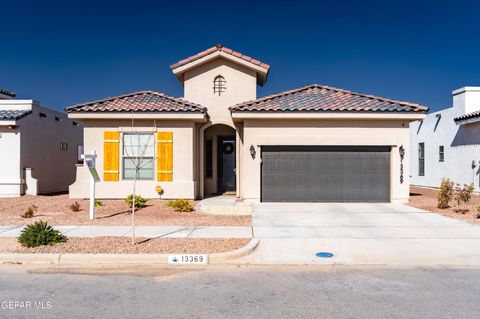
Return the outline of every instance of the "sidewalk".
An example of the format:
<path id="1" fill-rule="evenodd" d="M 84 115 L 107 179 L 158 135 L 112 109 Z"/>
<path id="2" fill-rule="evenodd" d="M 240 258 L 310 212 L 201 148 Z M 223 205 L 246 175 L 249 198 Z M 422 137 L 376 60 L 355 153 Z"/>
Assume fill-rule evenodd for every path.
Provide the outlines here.
<path id="1" fill-rule="evenodd" d="M 212 226 L 138 226 L 135 229 L 135 236 L 146 238 L 234 238 L 252 238 L 252 227 L 234 227 Z M 65 235 L 69 237 L 88 237 L 111 236 L 131 236 L 132 226 L 52 226 L 56 229 L 60 231 Z M 0 237 L 18 237 L 24 226 L 0 226 Z"/>

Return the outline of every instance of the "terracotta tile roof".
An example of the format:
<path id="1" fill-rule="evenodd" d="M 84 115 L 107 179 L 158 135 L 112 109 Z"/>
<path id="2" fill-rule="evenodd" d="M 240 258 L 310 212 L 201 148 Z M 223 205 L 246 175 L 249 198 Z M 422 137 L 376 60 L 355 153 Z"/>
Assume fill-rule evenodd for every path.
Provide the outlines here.
<path id="1" fill-rule="evenodd" d="M 0 94 L 6 95 L 12 97 L 16 97 L 16 93 L 9 91 L 5 89 L 0 88 Z"/>
<path id="2" fill-rule="evenodd" d="M 466 122 L 470 122 L 473 120 L 478 120 L 480 117 L 480 111 L 477 111 L 473 112 L 459 116 L 454 118 L 455 123 L 460 124 L 463 122 L 466 123 Z"/>
<path id="3" fill-rule="evenodd" d="M 220 44 L 217 45 L 201 52 L 194 55 L 178 62 L 170 66 L 172 70 L 179 67 L 199 59 L 204 57 L 215 52 L 220 51 L 231 55 L 244 60 L 258 66 L 268 69 L 271 67 L 267 64 L 253 58 L 228 48 L 227 48 Z"/>
<path id="4" fill-rule="evenodd" d="M 234 106 L 230 107 L 230 111 L 235 112 L 418 112 L 425 113 L 428 111 L 428 107 L 406 102 L 397 101 L 380 97 L 352 92 L 345 90 L 315 84 L 256 99 L 252 101 L 241 103 Z"/>
<path id="5" fill-rule="evenodd" d="M 29 109 L 27 110 L 0 110 L 0 120 L 18 120 L 28 115 L 33 111 Z"/>
<path id="6" fill-rule="evenodd" d="M 205 113 L 206 109 L 200 105 L 183 100 L 179 98 L 172 97 L 160 92 L 152 91 L 141 91 L 123 95 L 71 106 L 65 109 L 67 113 L 84 112 L 184 112 Z"/>

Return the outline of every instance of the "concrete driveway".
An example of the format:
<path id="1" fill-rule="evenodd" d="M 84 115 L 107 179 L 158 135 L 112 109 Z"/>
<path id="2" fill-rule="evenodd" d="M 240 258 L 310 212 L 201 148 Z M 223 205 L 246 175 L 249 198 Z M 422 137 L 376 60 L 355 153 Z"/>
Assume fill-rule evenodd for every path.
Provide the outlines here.
<path id="1" fill-rule="evenodd" d="M 261 238 L 260 244 L 254 254 L 245 257 L 240 261 L 249 263 L 268 264 L 284 263 L 289 264 L 372 264 L 407 265 L 480 265 L 480 227 L 461 221 L 400 204 L 334 203 L 258 203 L 254 205 L 253 230 L 254 237 Z M 333 258 L 317 258 L 315 252 L 326 251 L 334 254 Z"/>

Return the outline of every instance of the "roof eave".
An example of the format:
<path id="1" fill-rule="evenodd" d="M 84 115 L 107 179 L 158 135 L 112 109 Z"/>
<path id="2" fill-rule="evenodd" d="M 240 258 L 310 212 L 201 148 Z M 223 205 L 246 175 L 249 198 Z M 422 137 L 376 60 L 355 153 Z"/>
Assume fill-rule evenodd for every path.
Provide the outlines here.
<path id="1" fill-rule="evenodd" d="M 184 73 L 194 68 L 218 58 L 223 58 L 227 60 L 241 65 L 249 69 L 254 70 L 257 74 L 257 81 L 258 85 L 262 86 L 265 84 L 270 67 L 267 68 L 250 62 L 221 51 L 215 51 L 207 55 L 198 59 L 179 66 L 173 65 L 171 67 L 172 72 L 182 84 L 184 79 L 183 77 Z"/>
<path id="2" fill-rule="evenodd" d="M 11 126 L 16 126 L 18 124 L 17 121 L 18 120 L 10 119 L 0 119 L 0 127 Z"/>
<path id="3" fill-rule="evenodd" d="M 467 118 L 463 118 L 465 119 L 460 118 L 454 119 L 454 121 L 456 124 L 457 125 L 461 125 L 473 123 L 480 122 L 480 115 L 478 116 Z"/>
<path id="4" fill-rule="evenodd" d="M 376 120 L 399 120 L 414 121 L 426 118 L 426 114 L 422 112 L 415 113 L 409 112 L 394 112 L 390 113 L 368 112 L 267 112 L 235 111 L 232 114 L 232 118 L 237 120 L 248 119 L 323 119 L 338 119 L 361 120 L 365 120 L 369 119 Z"/>
<path id="5" fill-rule="evenodd" d="M 135 113 L 129 112 L 68 112 L 68 118 L 73 119 L 89 120 L 90 119 L 148 119 L 171 120 L 191 120 L 195 121 L 202 122 L 206 121 L 207 117 L 206 113 L 200 112 L 133 112 Z"/>

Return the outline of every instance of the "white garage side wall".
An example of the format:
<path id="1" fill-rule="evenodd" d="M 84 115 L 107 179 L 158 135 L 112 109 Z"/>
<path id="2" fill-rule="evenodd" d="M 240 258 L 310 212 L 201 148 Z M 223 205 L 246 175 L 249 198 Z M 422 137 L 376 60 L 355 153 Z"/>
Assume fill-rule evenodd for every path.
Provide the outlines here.
<path id="1" fill-rule="evenodd" d="M 391 146 L 391 171 L 390 175 L 391 189 L 391 202 L 407 203 L 409 196 L 409 133 L 408 122 L 389 120 L 279 120 L 252 120 L 244 120 L 244 139 L 242 157 L 243 169 L 241 175 L 243 183 L 242 191 L 244 199 L 252 199 L 259 200 L 261 191 L 261 173 L 260 158 L 262 145 L 296 145 L 371 146 Z M 400 157 L 398 149 L 402 144 L 407 151 L 403 161 L 404 181 L 400 184 Z M 249 148 L 252 144 L 256 150 L 255 160 L 251 157 Z"/>
<path id="2" fill-rule="evenodd" d="M 467 184 L 474 183 L 476 191 L 480 191 L 480 123 L 473 123 L 458 125 L 454 122 L 454 118 L 460 115 L 455 108 L 449 108 L 441 111 L 429 114 L 422 122 L 418 121 L 411 123 L 411 129 L 410 133 L 411 139 L 411 184 L 416 186 L 433 187 L 439 187 L 442 178 L 449 178 L 455 182 L 463 184 Z M 424 143 L 425 147 L 425 176 L 419 176 L 418 149 L 418 143 Z M 444 162 L 439 162 L 439 146 L 444 145 Z M 472 162 L 475 162 L 475 168 L 472 168 Z M 440 120 L 436 115 L 441 114 Z"/>
<path id="3" fill-rule="evenodd" d="M 76 167 L 78 155 L 78 146 L 83 144 L 82 125 L 73 125 L 73 121 L 68 119 L 67 114 L 39 106 L 34 105 L 31 114 L 23 118 L 18 121 L 21 132 L 21 156 L 20 165 L 22 169 L 22 175 L 24 179 L 24 168 L 32 168 L 32 177 L 38 181 L 38 193 L 42 194 L 68 191 L 69 185 L 75 181 L 76 173 Z M 61 150 L 60 143 L 67 144 L 67 150 Z M 46 114 L 46 117 L 39 117 L 40 113 Z"/>
<path id="4" fill-rule="evenodd" d="M 96 166 L 101 181 L 96 184 L 96 197 L 102 199 L 115 198 L 119 199 L 124 198 L 133 192 L 133 180 L 123 180 L 122 167 L 122 160 L 120 155 L 120 172 L 119 181 L 103 181 L 104 149 L 104 131 L 111 131 L 147 133 L 153 133 L 159 131 L 173 132 L 173 182 L 156 182 L 156 159 L 154 163 L 155 172 L 153 180 L 137 180 L 136 193 L 146 198 L 161 198 L 165 199 L 180 198 L 195 199 L 194 162 L 194 135 L 195 123 L 191 121 L 161 121 L 157 120 L 155 124 L 153 120 L 136 120 L 133 129 L 130 120 L 108 120 L 84 120 L 84 149 L 86 154 L 96 150 L 97 156 Z M 77 179 L 70 187 L 70 198 L 89 198 L 89 172 L 85 165 L 79 165 L 77 171 Z M 154 189 L 159 185 L 163 188 L 164 192 L 161 196 Z M 155 154 L 157 154 L 156 136 L 154 137 L 155 145 Z M 120 143 L 120 154 L 122 151 L 122 143 Z"/>
<path id="5" fill-rule="evenodd" d="M 11 129 L 6 126 L 0 126 L 0 197 L 16 197 L 22 195 L 23 191 L 23 185 L 20 167 L 20 133 L 18 129 Z"/>

